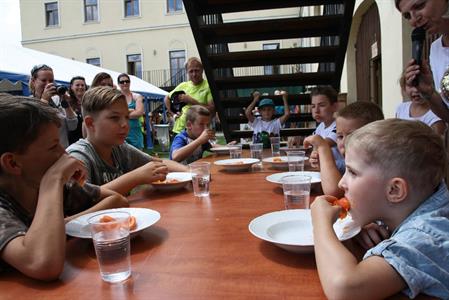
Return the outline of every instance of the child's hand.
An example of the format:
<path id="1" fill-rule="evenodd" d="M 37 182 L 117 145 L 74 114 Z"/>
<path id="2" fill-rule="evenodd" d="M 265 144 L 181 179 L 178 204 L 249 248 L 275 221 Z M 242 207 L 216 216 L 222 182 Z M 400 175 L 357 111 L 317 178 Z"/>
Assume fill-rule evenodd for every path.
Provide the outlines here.
<path id="1" fill-rule="evenodd" d="M 207 129 L 204 129 L 200 136 L 199 135 L 198 140 L 202 141 L 201 142 L 201 144 L 207 143 L 210 139 L 215 139 L 215 134 L 214 130 L 209 129 L 205 128 Z"/>
<path id="2" fill-rule="evenodd" d="M 388 239 L 390 236 L 390 234 L 386 227 L 375 223 L 371 223 L 364 226 L 361 231 L 356 237 L 356 241 L 366 250 L 371 248 L 378 244 L 385 239 Z"/>
<path id="3" fill-rule="evenodd" d="M 84 164 L 79 160 L 65 153 L 47 170 L 42 178 L 41 184 L 48 184 L 53 185 L 56 183 L 65 184 L 73 179 L 82 185 L 84 181 L 87 176 L 87 172 Z"/>
<path id="4" fill-rule="evenodd" d="M 311 208 L 312 219 L 316 218 L 324 221 L 328 220 L 331 226 L 337 219 L 342 208 L 338 206 L 332 206 L 331 202 L 336 198 L 332 196 L 324 195 L 315 198 L 314 202 L 312 203 Z"/>
<path id="5" fill-rule="evenodd" d="M 311 167 L 314 168 L 319 168 L 320 164 L 319 163 L 319 154 L 317 150 L 313 150 L 309 158 L 309 162 Z"/>
<path id="6" fill-rule="evenodd" d="M 253 99 L 257 99 L 260 98 L 261 94 L 259 91 L 255 91 L 252 93 Z"/>
<path id="7" fill-rule="evenodd" d="M 168 172 L 168 168 L 164 163 L 156 161 L 152 161 L 139 168 L 140 172 L 139 173 L 142 178 L 143 178 L 142 182 L 147 183 L 149 183 L 160 180 L 165 180 L 166 176 Z"/>
<path id="8" fill-rule="evenodd" d="M 326 144 L 326 142 L 321 136 L 317 135 L 313 135 L 306 137 L 304 140 L 303 145 L 305 148 L 309 148 L 311 145 L 315 151 L 316 150 L 320 147 Z"/>

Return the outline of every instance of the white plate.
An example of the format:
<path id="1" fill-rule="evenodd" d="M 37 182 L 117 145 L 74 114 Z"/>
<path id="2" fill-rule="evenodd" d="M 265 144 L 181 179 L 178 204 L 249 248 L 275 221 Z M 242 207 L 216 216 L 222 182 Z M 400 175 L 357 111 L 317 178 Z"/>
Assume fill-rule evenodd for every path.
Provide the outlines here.
<path id="1" fill-rule="evenodd" d="M 261 161 L 259 159 L 247 158 L 238 158 L 236 159 L 228 159 L 215 161 L 214 164 L 220 166 L 224 167 L 226 170 L 231 171 L 242 171 L 247 170 L 255 163 L 257 163 Z"/>
<path id="2" fill-rule="evenodd" d="M 286 176 L 297 175 L 304 175 L 311 176 L 311 182 L 312 184 L 321 182 L 320 174 L 319 172 L 307 171 L 297 171 L 295 172 L 287 172 L 277 173 L 267 176 L 266 179 L 267 181 L 278 184 L 282 184 L 282 178 Z"/>
<path id="3" fill-rule="evenodd" d="M 313 235 L 313 231 L 310 210 L 298 209 L 286 210 L 273 212 L 265 214 L 256 218 L 251 221 L 248 227 L 250 232 L 255 236 L 263 240 L 273 243 L 279 247 L 291 252 L 300 253 L 308 253 L 313 252 L 314 248 Z M 336 234 L 340 241 L 344 241 L 353 237 L 360 232 L 360 226 L 355 225 L 349 213 L 346 218 L 337 220 L 333 226 Z"/>
<path id="4" fill-rule="evenodd" d="M 149 227 L 155 223 L 160 219 L 160 215 L 157 211 L 149 209 L 143 208 L 118 208 L 112 209 L 103 210 L 83 215 L 77 218 L 72 220 L 65 225 L 66 234 L 74 237 L 85 238 L 91 238 L 91 235 L 89 225 L 87 221 L 89 218 L 97 214 L 102 213 L 116 212 L 123 211 L 128 213 L 136 218 L 137 227 L 131 231 L 131 234 L 134 234 Z"/>
<path id="5" fill-rule="evenodd" d="M 190 182 L 192 178 L 192 174 L 189 172 L 172 172 L 167 174 L 166 179 L 167 180 L 176 179 L 177 181 L 178 182 L 170 183 L 171 182 L 163 183 L 158 183 L 154 182 L 150 184 L 156 189 L 162 191 L 172 191 L 180 189 L 185 187 Z"/>
<path id="6" fill-rule="evenodd" d="M 269 163 L 275 168 L 288 168 L 288 156 L 279 156 L 275 157 L 272 157 L 264 158 L 262 162 Z M 310 158 L 306 157 L 305 156 L 304 160 L 308 160 Z M 279 160 L 281 161 L 278 161 Z"/>
<path id="7" fill-rule="evenodd" d="M 229 154 L 229 151 L 230 147 L 228 146 L 223 146 L 221 147 L 214 147 L 209 150 L 210 151 L 215 153 L 219 155 L 224 155 Z"/>

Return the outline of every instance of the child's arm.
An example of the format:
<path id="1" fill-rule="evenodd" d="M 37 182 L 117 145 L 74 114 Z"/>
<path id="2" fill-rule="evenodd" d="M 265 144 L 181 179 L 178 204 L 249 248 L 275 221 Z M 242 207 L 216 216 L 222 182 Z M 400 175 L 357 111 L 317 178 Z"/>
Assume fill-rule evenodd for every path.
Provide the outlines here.
<path id="1" fill-rule="evenodd" d="M 163 164 L 165 164 L 170 172 L 189 172 L 189 167 L 173 160 L 166 159 L 162 159 Z"/>
<path id="2" fill-rule="evenodd" d="M 445 134 L 446 128 L 446 124 L 441 120 L 432 124 L 431 127 L 436 133 L 443 136 Z"/>
<path id="3" fill-rule="evenodd" d="M 65 218 L 65 223 L 82 215 L 101 210 L 105 209 L 125 207 L 129 206 L 128 200 L 123 196 L 111 190 L 109 190 L 103 187 L 100 187 L 100 201 L 90 208 L 79 213 Z"/>
<path id="4" fill-rule="evenodd" d="M 68 155 L 64 154 L 46 172 L 42 178 L 40 185 L 35 214 L 32 223 L 25 235 L 16 238 L 10 241 L 1 252 L 1 256 L 3 260 L 24 274 L 35 279 L 46 280 L 56 280 L 63 269 L 65 257 L 65 243 L 66 239 L 64 222 L 63 203 L 63 187 L 77 172 L 83 176 L 85 172 L 83 163 Z"/>
<path id="5" fill-rule="evenodd" d="M 105 188 L 109 189 L 123 195 L 125 195 L 135 187 L 144 184 L 153 182 L 159 180 L 165 180 L 166 174 L 169 172 L 167 167 L 164 163 L 157 161 L 153 161 L 155 162 L 150 162 L 119 177 L 101 186 Z"/>
<path id="6" fill-rule="evenodd" d="M 321 196 L 316 198 L 311 207 L 314 241 L 315 254 L 319 276 L 323 288 L 326 295 L 329 299 L 382 299 L 397 293 L 406 287 L 406 285 L 401 276 L 381 257 L 377 256 L 373 256 L 359 263 L 353 254 L 343 246 L 336 236 L 332 226 L 338 216 L 340 209 L 338 206 L 333 206 L 326 200 L 326 196 Z"/>
<path id="7" fill-rule="evenodd" d="M 304 146 L 306 147 L 313 146 L 313 148 L 318 154 L 322 189 L 324 194 L 331 195 L 337 197 L 341 197 L 344 195 L 344 191 L 339 188 L 338 184 L 341 178 L 341 175 L 337 168 L 331 149 L 325 139 L 318 135 L 314 135 L 307 137 L 304 141 Z"/>
<path id="8" fill-rule="evenodd" d="M 281 91 L 282 99 L 283 99 L 284 113 L 279 119 L 280 119 L 281 124 L 283 124 L 286 122 L 290 115 L 290 108 L 288 104 L 288 93 L 285 91 Z"/>
<path id="9" fill-rule="evenodd" d="M 172 154 L 172 159 L 175 161 L 179 162 L 184 160 L 191 156 L 195 150 L 196 149 L 202 145 L 208 142 L 208 140 L 215 137 L 215 135 L 214 131 L 206 128 L 207 129 L 204 129 L 200 136 L 190 143 L 186 145 L 176 149 L 173 149 Z"/>
<path id="10" fill-rule="evenodd" d="M 252 93 L 253 99 L 249 106 L 246 108 L 245 113 L 246 116 L 249 122 L 251 123 L 254 121 L 254 117 L 252 113 L 252 111 L 254 108 L 256 104 L 259 101 L 260 97 L 260 93 L 257 91 L 255 91 Z"/>

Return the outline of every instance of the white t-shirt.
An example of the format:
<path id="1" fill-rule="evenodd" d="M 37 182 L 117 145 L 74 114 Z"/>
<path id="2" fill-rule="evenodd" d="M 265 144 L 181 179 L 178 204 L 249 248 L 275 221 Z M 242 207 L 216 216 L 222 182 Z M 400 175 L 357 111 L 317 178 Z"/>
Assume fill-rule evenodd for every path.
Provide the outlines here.
<path id="1" fill-rule="evenodd" d="M 265 121 L 260 118 L 255 118 L 253 122 L 248 124 L 253 128 L 253 142 L 256 143 L 261 142 L 261 139 L 260 134 L 265 131 L 266 132 L 271 136 L 279 136 L 281 127 L 282 127 L 281 123 L 279 118 L 269 121 Z"/>
<path id="2" fill-rule="evenodd" d="M 440 37 L 431 44 L 431 46 L 429 58 L 429 62 L 433 76 L 434 84 L 436 89 L 440 94 L 441 90 L 441 80 L 444 74 L 449 67 L 449 47 L 444 47 L 442 43 L 442 37 Z M 449 101 L 443 97 L 442 98 L 445 104 L 449 107 Z"/>
<path id="3" fill-rule="evenodd" d="M 430 109 L 423 115 L 419 117 L 412 117 L 410 114 L 410 109 L 412 102 L 410 101 L 409 101 L 401 103 L 397 108 L 396 111 L 396 118 L 407 120 L 415 120 L 420 121 L 430 126 L 439 121 L 441 121 L 441 119 L 433 113 Z"/>
<path id="4" fill-rule="evenodd" d="M 325 127 L 325 123 L 323 122 L 320 123 L 313 134 L 315 135 L 319 135 L 324 139 L 328 138 L 334 141 L 335 142 L 337 141 L 336 126 L 336 121 L 334 120 L 332 124 L 327 127 Z"/>

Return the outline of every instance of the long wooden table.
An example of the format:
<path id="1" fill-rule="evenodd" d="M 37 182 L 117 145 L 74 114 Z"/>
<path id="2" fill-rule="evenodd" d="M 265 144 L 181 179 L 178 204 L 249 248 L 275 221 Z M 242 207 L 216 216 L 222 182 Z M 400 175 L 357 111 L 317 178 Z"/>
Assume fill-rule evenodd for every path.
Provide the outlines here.
<path id="1" fill-rule="evenodd" d="M 13 270 L 0 274 L 0 299 L 165 299 L 220 299 L 224 298 L 243 299 L 324 299 L 313 254 L 293 254 L 255 237 L 248 231 L 248 225 L 252 219 L 266 213 L 283 209 L 283 195 L 280 187 L 265 180 L 266 176 L 277 171 L 266 167 L 262 172 L 227 173 L 216 166 L 212 166 L 211 194 L 209 199 L 194 198 L 191 188 L 171 193 L 162 193 L 149 190 L 130 198 L 131 206 L 149 208 L 160 211 L 161 220 L 131 240 L 132 277 L 125 282 L 116 284 L 104 283 L 101 279 L 91 240 L 72 238 L 68 239 L 66 265 L 59 281 L 46 283 L 30 279 Z M 228 157 L 215 155 L 202 160 L 211 161 Z"/>

